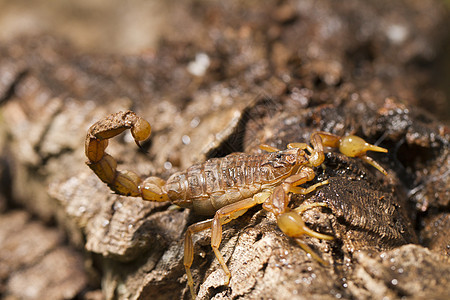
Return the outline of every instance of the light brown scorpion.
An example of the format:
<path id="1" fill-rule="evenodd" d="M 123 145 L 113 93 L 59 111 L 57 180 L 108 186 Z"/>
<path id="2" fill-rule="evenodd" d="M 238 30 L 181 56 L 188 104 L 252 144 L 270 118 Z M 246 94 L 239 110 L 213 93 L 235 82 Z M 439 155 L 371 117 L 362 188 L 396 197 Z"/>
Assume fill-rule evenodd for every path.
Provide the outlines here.
<path id="1" fill-rule="evenodd" d="M 318 255 L 314 253 L 302 239 L 305 234 L 316 238 L 330 240 L 331 236 L 316 232 L 308 228 L 300 216 L 305 210 L 319 206 L 325 206 L 324 202 L 300 206 L 295 209 L 288 208 L 290 193 L 308 194 L 329 181 L 323 181 L 306 188 L 298 186 L 313 179 L 315 175 L 313 168 L 321 165 L 324 160 L 324 147 L 336 147 L 345 155 L 351 157 L 359 157 L 386 175 L 387 173 L 378 163 L 366 155 L 367 151 L 387 152 L 386 149 L 366 143 L 363 139 L 352 135 L 341 137 L 325 132 L 316 132 L 311 135 L 311 146 L 305 143 L 290 143 L 284 151 L 265 145 L 259 146 L 268 153 L 256 154 L 234 153 L 224 157 L 210 159 L 202 163 L 191 166 L 186 171 L 173 174 L 167 181 L 157 177 L 150 177 L 143 180 L 134 172 L 117 170 L 117 164 L 114 158 L 105 152 L 109 139 L 129 128 L 137 144 L 150 136 L 151 130 L 150 124 L 130 111 L 112 114 L 92 125 L 88 131 L 85 146 L 85 152 L 88 159 L 88 165 L 102 181 L 106 183 L 113 191 L 121 195 L 140 197 L 149 201 L 169 201 L 181 207 L 189 208 L 202 215 L 214 215 L 213 218 L 190 225 L 186 231 L 184 245 L 184 263 L 191 295 L 195 299 L 194 284 L 190 269 L 193 261 L 193 247 L 192 234 L 211 228 L 211 246 L 226 275 L 225 285 L 229 283 L 231 275 L 219 249 L 222 237 L 222 225 L 240 216 L 255 205 L 262 204 L 263 208 L 276 216 L 278 226 L 286 235 L 293 238 L 304 250 L 321 263 L 326 264 Z"/>

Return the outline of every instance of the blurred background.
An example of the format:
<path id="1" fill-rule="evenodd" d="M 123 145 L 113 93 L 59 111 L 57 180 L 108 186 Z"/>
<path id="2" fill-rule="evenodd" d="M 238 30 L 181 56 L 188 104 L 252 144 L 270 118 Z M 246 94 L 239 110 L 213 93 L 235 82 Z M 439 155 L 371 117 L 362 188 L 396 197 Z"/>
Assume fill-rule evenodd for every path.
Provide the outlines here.
<path id="1" fill-rule="evenodd" d="M 190 28 L 183 28 L 183 24 L 196 23 L 193 19 L 196 4 L 202 6 L 209 1 L 176 2 L 178 1 L 138 0 L 125 1 L 115 0 L 82 0 L 78 1 L 62 0 L 58 1 L 38 0 L 33 1 L 21 0 L 12 1 L 0 0 L 0 41 L 5 42 L 19 36 L 28 35 L 48 34 L 65 39 L 78 49 L 92 53 L 109 53 L 136 54 L 148 52 L 152 53 L 162 36 L 174 41 L 177 34 L 195 36 L 196 32 L 188 32 Z M 441 100 L 443 109 L 433 109 L 435 114 L 447 124 L 450 116 L 450 106 L 448 102 L 450 98 L 450 55 L 437 57 L 431 67 L 435 75 L 434 81 L 446 95 Z M 399 27 L 395 27 L 389 32 L 391 40 L 399 42 L 412 34 Z M 450 38 L 441 44 L 446 48 L 442 52 L 450 53 Z M 427 5 L 423 5 L 423 14 L 433 18 L 434 11 L 427 12 Z M 450 7 L 450 1 L 442 0 L 446 7 Z M 421 28 L 430 24 L 417 24 Z M 228 8 L 236 4 L 227 4 Z M 207 17 L 213 19 L 214 15 Z M 431 65 L 427 65 L 428 71 Z"/>
<path id="2" fill-rule="evenodd" d="M 24 34 L 48 33 L 65 38 L 81 49 L 85 50 L 103 52 L 135 53 L 142 50 L 154 47 L 159 37 L 164 32 L 164 28 L 170 21 L 170 16 L 174 16 L 173 10 L 181 9 L 180 5 L 175 5 L 174 1 L 142 0 L 123 1 L 117 0 L 81 0 L 77 1 L 63 0 L 58 1 L 40 0 L 31 1 L 23 0 L 12 1 L 0 0 L 0 40 L 5 41 Z"/>

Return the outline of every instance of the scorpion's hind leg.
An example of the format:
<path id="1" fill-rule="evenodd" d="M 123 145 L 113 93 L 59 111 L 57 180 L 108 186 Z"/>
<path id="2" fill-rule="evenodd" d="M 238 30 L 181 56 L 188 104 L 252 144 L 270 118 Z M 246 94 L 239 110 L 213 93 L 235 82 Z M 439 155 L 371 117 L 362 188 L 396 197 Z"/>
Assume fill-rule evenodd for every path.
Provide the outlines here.
<path id="1" fill-rule="evenodd" d="M 215 254 L 225 273 L 226 277 L 225 285 L 228 285 L 231 275 L 229 270 L 219 250 L 219 248 L 222 238 L 222 225 L 227 223 L 232 220 L 237 218 L 244 214 L 248 209 L 256 205 L 263 203 L 271 194 L 267 192 L 256 193 L 252 198 L 247 198 L 223 207 L 217 211 L 213 219 L 211 237 L 211 245 Z"/>
<path id="2" fill-rule="evenodd" d="M 194 291 L 194 284 L 192 276 L 190 269 L 192 265 L 194 256 L 193 255 L 193 245 L 192 234 L 203 231 L 207 229 L 211 228 L 212 223 L 212 219 L 207 220 L 203 221 L 190 225 L 186 231 L 185 235 L 184 248 L 184 266 L 185 266 L 188 283 L 189 288 L 192 299 L 195 299 L 196 295 Z"/>
<path id="3" fill-rule="evenodd" d="M 190 292 L 193 299 L 195 299 L 194 284 L 190 269 L 193 262 L 193 245 L 192 234 L 211 228 L 211 245 L 216 256 L 226 275 L 225 285 L 228 285 L 230 280 L 231 274 L 219 250 L 222 237 L 222 226 L 230 221 L 239 217 L 245 213 L 250 208 L 265 201 L 270 195 L 271 193 L 261 192 L 250 198 L 245 199 L 228 205 L 219 209 L 216 213 L 214 218 L 196 223 L 188 227 L 185 237 L 184 252 L 184 264 L 186 271 Z"/>

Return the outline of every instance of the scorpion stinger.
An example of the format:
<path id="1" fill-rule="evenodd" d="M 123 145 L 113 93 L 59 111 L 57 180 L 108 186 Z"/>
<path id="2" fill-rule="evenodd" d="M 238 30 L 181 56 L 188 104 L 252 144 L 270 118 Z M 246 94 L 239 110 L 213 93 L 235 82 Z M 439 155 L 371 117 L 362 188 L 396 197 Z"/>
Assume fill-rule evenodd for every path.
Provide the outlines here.
<path id="1" fill-rule="evenodd" d="M 184 261 L 190 293 L 195 299 L 194 283 L 191 271 L 194 251 L 192 237 L 194 233 L 211 229 L 211 246 L 226 276 L 225 284 L 229 283 L 231 274 L 219 250 L 222 237 L 222 226 L 245 213 L 250 208 L 259 204 L 276 216 L 279 228 L 287 235 L 295 239 L 297 243 L 317 261 L 327 263 L 312 251 L 302 238 L 305 234 L 320 239 L 329 240 L 333 237 L 313 231 L 304 224 L 301 215 L 307 209 L 326 205 L 322 203 L 303 205 L 295 209 L 288 208 L 291 193 L 306 194 L 313 192 L 319 187 L 328 184 L 328 181 L 319 182 L 307 188 L 299 186 L 312 180 L 315 176 L 314 168 L 324 163 L 324 147 L 337 147 L 344 155 L 361 158 L 384 174 L 388 174 L 380 165 L 366 155 L 367 151 L 388 152 L 383 148 L 374 146 L 355 136 L 342 137 L 323 132 L 312 133 L 310 142 L 311 146 L 305 143 L 292 143 L 283 151 L 267 145 L 260 146 L 269 153 L 256 154 L 234 153 L 224 157 L 211 159 L 192 166 L 182 172 L 175 173 L 166 181 L 158 177 L 149 177 L 143 181 L 134 171 L 117 171 L 117 161 L 105 151 L 109 139 L 129 128 L 137 144 L 148 138 L 151 132 L 150 124 L 130 111 L 113 114 L 97 122 L 88 129 L 85 145 L 85 152 L 88 159 L 87 164 L 102 181 L 118 194 L 137 197 L 150 201 L 170 201 L 179 206 L 192 209 L 195 213 L 215 217 L 191 225 L 187 228 L 184 244 Z"/>

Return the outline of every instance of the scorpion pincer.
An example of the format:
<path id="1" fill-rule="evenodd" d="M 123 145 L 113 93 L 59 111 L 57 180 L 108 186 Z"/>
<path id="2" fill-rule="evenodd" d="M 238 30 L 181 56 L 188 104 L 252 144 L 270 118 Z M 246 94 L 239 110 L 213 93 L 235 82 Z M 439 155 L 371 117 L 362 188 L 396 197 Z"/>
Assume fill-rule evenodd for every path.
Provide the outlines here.
<path id="1" fill-rule="evenodd" d="M 265 144 L 259 147 L 267 152 L 259 154 L 234 153 L 221 158 L 213 158 L 190 167 L 186 171 L 173 174 L 167 181 L 157 177 L 150 177 L 143 180 L 134 172 L 117 170 L 117 161 L 105 152 L 109 139 L 129 128 L 137 144 L 150 136 L 151 125 L 131 111 L 112 114 L 92 125 L 88 131 L 85 146 L 85 152 L 88 159 L 87 164 L 101 180 L 115 192 L 121 195 L 139 197 L 148 201 L 169 201 L 181 207 L 192 209 L 196 213 L 215 217 L 191 225 L 187 228 L 184 244 L 184 263 L 191 295 L 195 299 L 194 284 L 190 269 L 193 261 L 193 234 L 211 228 L 211 246 L 226 275 L 225 285 L 229 283 L 231 274 L 219 250 L 222 236 L 222 225 L 240 216 L 255 205 L 262 204 L 263 208 L 276 216 L 278 226 L 287 236 L 291 237 L 308 253 L 315 259 L 323 264 L 328 264 L 314 253 L 302 239 L 305 234 L 315 238 L 329 240 L 334 237 L 313 231 L 306 226 L 301 217 L 304 211 L 313 207 L 327 206 L 323 203 L 313 203 L 293 209 L 288 208 L 290 193 L 307 194 L 328 183 L 323 181 L 306 188 L 299 186 L 315 178 L 314 167 L 320 166 L 324 160 L 324 147 L 337 147 L 345 156 L 361 158 L 387 176 L 387 173 L 378 163 L 366 155 L 367 151 L 387 152 L 386 149 L 366 143 L 363 139 L 352 135 L 341 137 L 325 132 L 316 132 L 311 135 L 310 144 L 302 143 L 289 143 L 286 150 L 280 150 Z"/>

